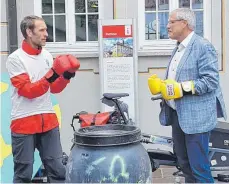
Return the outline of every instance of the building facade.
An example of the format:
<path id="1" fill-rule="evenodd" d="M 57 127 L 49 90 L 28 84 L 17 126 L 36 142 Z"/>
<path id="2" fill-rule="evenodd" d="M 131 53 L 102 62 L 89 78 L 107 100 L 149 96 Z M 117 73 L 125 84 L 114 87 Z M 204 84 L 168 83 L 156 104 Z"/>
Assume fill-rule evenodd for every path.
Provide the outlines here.
<path id="1" fill-rule="evenodd" d="M 164 135 L 171 135 L 171 131 L 170 127 L 162 127 L 159 123 L 158 117 L 160 109 L 159 106 L 159 101 L 151 101 L 151 95 L 148 89 L 147 82 L 148 77 L 155 73 L 163 79 L 172 50 L 175 46 L 175 42 L 168 39 L 166 27 L 168 20 L 169 12 L 174 9 L 180 7 L 187 7 L 191 8 L 195 11 L 197 19 L 196 33 L 208 39 L 215 47 L 218 54 L 220 74 L 220 81 L 223 92 L 227 110 L 227 114 L 229 114 L 229 97 L 228 93 L 229 63 L 229 45 L 229 1 L 225 0 L 122 0 L 16 0 L 12 1 L 2 0 L 1 7 L 1 75 L 5 75 L 6 71 L 5 64 L 8 54 L 20 46 L 23 39 L 19 28 L 20 22 L 24 16 L 34 14 L 43 17 L 47 23 L 49 36 L 48 42 L 46 48 L 54 55 L 69 53 L 75 55 L 81 61 L 81 67 L 74 78 L 64 92 L 55 96 L 60 106 L 62 124 L 61 131 L 61 135 L 64 151 L 68 153 L 72 143 L 73 133 L 70 123 L 74 114 L 81 111 L 96 112 L 100 109 L 100 87 L 99 64 L 99 49 L 98 38 L 97 19 L 127 19 L 132 18 L 136 19 L 137 23 L 138 71 L 138 81 L 139 125 L 143 132 L 148 133 Z M 125 46 L 117 45 L 113 49 L 123 48 Z M 2 109 L 5 104 L 1 104 Z"/>

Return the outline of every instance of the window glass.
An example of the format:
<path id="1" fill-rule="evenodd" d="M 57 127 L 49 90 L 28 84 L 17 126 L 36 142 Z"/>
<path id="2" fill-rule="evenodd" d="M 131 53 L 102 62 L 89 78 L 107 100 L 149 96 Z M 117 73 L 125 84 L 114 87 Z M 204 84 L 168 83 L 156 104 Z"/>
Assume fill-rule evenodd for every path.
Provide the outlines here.
<path id="1" fill-rule="evenodd" d="M 88 33 L 89 41 L 97 41 L 98 39 L 98 27 L 97 23 L 98 15 L 88 15 Z"/>
<path id="2" fill-rule="evenodd" d="M 203 16 L 203 0 L 179 0 L 179 7 L 185 8 L 189 8 L 191 9 L 195 12 L 196 18 L 196 26 L 194 32 L 195 30 L 195 33 L 201 36 L 204 36 L 203 27 L 204 27 Z"/>
<path id="3" fill-rule="evenodd" d="M 159 12 L 161 10 L 169 10 L 169 0 L 159 0 L 158 3 L 158 8 Z"/>
<path id="4" fill-rule="evenodd" d="M 146 13 L 145 16 L 146 21 L 145 24 L 146 22 L 145 27 L 145 39 L 148 40 L 153 40 L 157 39 L 156 32 L 157 32 L 157 28 L 156 13 Z"/>
<path id="5" fill-rule="evenodd" d="M 145 0 L 145 11 L 156 11 L 156 0 Z"/>
<path id="6" fill-rule="evenodd" d="M 88 12 L 98 12 L 98 0 L 87 0 Z"/>
<path id="7" fill-rule="evenodd" d="M 179 0 L 179 7 L 182 8 L 190 8 L 190 0 Z"/>
<path id="8" fill-rule="evenodd" d="M 65 42 L 66 40 L 66 27 L 65 16 L 63 15 L 56 15 L 55 18 L 55 22 L 56 20 L 55 25 L 56 41 L 57 42 Z"/>
<path id="9" fill-rule="evenodd" d="M 203 9 L 203 0 L 192 0 L 192 8 L 195 9 Z"/>
<path id="10" fill-rule="evenodd" d="M 65 13 L 65 0 L 56 0 L 54 1 L 55 3 L 54 5 L 55 9 L 55 13 Z"/>
<path id="11" fill-rule="evenodd" d="M 169 13 L 169 0 L 145 0 L 145 39 L 147 40 L 151 40 L 168 39 L 167 26 L 166 28 L 167 25 Z"/>
<path id="12" fill-rule="evenodd" d="M 85 13 L 85 0 L 75 0 L 75 13 Z"/>
<path id="13" fill-rule="evenodd" d="M 66 42 L 66 23 L 65 4 L 65 0 L 42 0 L 42 17 L 45 21 L 48 29 L 48 37 L 47 42 Z"/>
<path id="14" fill-rule="evenodd" d="M 162 13 L 158 13 L 158 17 L 159 21 L 160 25 L 159 23 L 159 28 L 158 32 L 160 35 L 159 39 L 168 39 L 168 35 L 167 26 L 168 22 L 169 14 L 168 12 L 160 12 Z"/>
<path id="15" fill-rule="evenodd" d="M 52 0 L 42 0 L 42 14 L 52 14 Z"/>
<path id="16" fill-rule="evenodd" d="M 53 16 L 43 16 L 44 21 L 45 20 L 47 28 L 48 35 L 47 42 L 53 42 L 54 41 L 53 36 Z"/>
<path id="17" fill-rule="evenodd" d="M 199 36 L 203 36 L 204 35 L 203 30 L 203 24 L 204 26 L 203 17 L 203 11 L 195 11 L 196 19 L 196 26 L 195 30 L 196 34 L 201 35 Z"/>
<path id="18" fill-rule="evenodd" d="M 76 24 L 75 27 L 76 37 L 76 41 L 98 41 L 98 30 L 97 19 L 99 18 L 98 13 L 98 0 L 75 0 L 75 20 Z"/>
<path id="19" fill-rule="evenodd" d="M 76 25 L 75 23 L 76 31 L 76 41 L 86 41 L 86 16 L 84 15 L 77 15 L 76 14 L 75 19 Z"/>

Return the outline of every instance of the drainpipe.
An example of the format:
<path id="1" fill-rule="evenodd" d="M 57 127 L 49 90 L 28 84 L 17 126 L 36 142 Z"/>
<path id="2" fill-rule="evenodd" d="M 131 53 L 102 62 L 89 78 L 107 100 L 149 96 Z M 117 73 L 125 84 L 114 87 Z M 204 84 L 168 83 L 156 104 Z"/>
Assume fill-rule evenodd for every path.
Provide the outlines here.
<path id="1" fill-rule="evenodd" d="M 17 13 L 16 0 L 6 0 L 7 11 L 8 27 L 8 48 L 9 54 L 13 52 L 17 49 L 18 49 L 18 45 L 17 24 Z"/>

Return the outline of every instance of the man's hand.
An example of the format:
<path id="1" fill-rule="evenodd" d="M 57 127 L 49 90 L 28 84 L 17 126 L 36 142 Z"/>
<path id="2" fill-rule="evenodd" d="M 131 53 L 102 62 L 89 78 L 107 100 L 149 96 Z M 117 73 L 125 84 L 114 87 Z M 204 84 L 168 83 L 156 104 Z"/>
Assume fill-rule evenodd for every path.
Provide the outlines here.
<path id="1" fill-rule="evenodd" d="M 166 100 L 177 99 L 183 97 L 185 95 L 191 94 L 195 94 L 194 88 L 194 84 L 193 81 L 188 81 L 180 83 L 179 83 L 174 80 L 168 79 L 166 80 L 161 82 L 161 88 L 160 86 L 161 93 L 164 99 Z"/>
<path id="2" fill-rule="evenodd" d="M 161 91 L 161 84 L 162 80 L 159 78 L 158 78 L 156 74 L 153 74 L 152 76 L 148 78 L 148 86 L 150 90 L 150 92 L 154 95 L 159 94 Z"/>

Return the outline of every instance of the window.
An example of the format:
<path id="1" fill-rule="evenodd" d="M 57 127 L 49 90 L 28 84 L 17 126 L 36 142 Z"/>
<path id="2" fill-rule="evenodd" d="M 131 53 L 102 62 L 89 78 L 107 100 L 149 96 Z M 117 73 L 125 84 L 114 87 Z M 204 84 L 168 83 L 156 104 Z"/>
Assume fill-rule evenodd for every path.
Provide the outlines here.
<path id="1" fill-rule="evenodd" d="M 35 0 L 34 2 L 35 14 L 43 17 L 46 23 L 48 28 L 48 32 L 49 36 L 47 41 L 49 45 L 74 45 L 83 46 L 88 44 L 93 45 L 93 43 L 97 45 L 98 37 L 98 30 L 97 19 L 99 19 L 99 4 L 98 0 Z"/>
<path id="2" fill-rule="evenodd" d="M 42 0 L 42 16 L 44 19 L 46 23 L 48 30 L 48 38 L 47 42 L 66 42 L 66 20 L 65 1 L 63 0 Z"/>
<path id="3" fill-rule="evenodd" d="M 143 0 L 138 0 L 139 13 L 138 17 L 139 29 L 139 46 L 140 50 L 148 49 L 157 50 L 168 51 L 174 48 L 175 41 L 168 39 L 167 25 L 169 16 L 169 13 L 176 8 L 188 8 L 192 9 L 195 13 L 196 17 L 196 26 L 195 31 L 198 35 L 203 36 L 207 38 L 211 41 L 211 19 L 208 17 L 211 17 L 211 1 L 205 0 Z"/>

